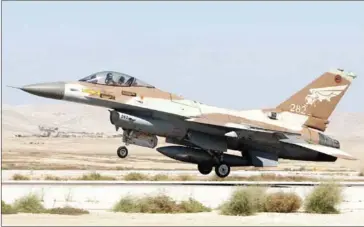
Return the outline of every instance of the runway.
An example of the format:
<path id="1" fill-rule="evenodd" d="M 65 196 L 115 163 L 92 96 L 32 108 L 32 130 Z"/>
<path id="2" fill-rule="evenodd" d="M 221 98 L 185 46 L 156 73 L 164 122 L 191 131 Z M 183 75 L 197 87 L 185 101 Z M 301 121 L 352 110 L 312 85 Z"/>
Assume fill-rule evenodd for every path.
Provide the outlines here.
<path id="1" fill-rule="evenodd" d="M 2 170 L 2 180 L 11 180 L 14 174 L 19 174 L 28 176 L 33 179 L 40 180 L 48 175 L 65 178 L 79 177 L 85 174 L 96 173 L 106 176 L 117 177 L 121 177 L 131 173 L 136 173 L 145 174 L 150 176 L 154 176 L 160 174 L 170 176 L 187 175 L 201 177 L 202 175 L 196 170 L 173 170 L 175 171 L 167 170 L 121 170 L 117 171 L 109 170 Z M 286 171 L 262 170 L 260 171 L 240 170 L 232 170 L 229 177 L 243 177 L 258 176 L 264 174 L 273 174 L 281 176 L 291 176 L 308 177 L 316 179 L 330 179 L 339 180 L 364 181 L 364 176 L 359 176 L 359 172 L 355 171 Z M 215 173 L 212 173 L 208 176 L 211 176 Z"/>

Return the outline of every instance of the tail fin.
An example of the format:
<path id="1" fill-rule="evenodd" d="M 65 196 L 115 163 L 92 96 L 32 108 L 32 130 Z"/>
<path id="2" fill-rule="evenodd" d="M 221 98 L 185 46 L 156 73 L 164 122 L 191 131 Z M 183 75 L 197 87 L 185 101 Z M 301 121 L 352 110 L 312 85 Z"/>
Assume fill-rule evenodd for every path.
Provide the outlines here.
<path id="1" fill-rule="evenodd" d="M 306 126 L 318 129 L 324 132 L 330 116 L 335 109 L 337 105 L 350 86 L 352 81 L 356 78 L 356 74 L 345 72 L 340 69 L 331 71 L 326 72 L 308 85 L 296 93 L 277 107 L 278 110 L 291 112 L 302 115 L 308 116 L 308 119 L 305 124 Z"/>

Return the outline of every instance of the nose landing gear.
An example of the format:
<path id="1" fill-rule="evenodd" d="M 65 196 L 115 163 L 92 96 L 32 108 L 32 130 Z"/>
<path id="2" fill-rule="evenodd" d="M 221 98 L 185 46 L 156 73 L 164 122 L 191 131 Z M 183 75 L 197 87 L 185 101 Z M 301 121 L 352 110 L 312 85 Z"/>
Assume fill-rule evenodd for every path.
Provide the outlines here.
<path id="1" fill-rule="evenodd" d="M 127 150 L 126 146 L 120 146 L 117 150 L 117 154 L 119 158 L 126 158 L 128 154 L 128 148 Z"/>

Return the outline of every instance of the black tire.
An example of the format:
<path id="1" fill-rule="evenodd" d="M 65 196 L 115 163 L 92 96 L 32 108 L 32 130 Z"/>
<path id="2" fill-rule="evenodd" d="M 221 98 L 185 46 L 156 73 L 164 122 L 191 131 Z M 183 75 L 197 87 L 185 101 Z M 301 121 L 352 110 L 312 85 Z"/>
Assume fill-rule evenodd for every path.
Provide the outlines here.
<path id="1" fill-rule="evenodd" d="M 198 164 L 198 169 L 201 174 L 206 175 L 210 174 L 213 168 L 213 166 L 205 164 Z"/>
<path id="2" fill-rule="evenodd" d="M 126 158 L 128 154 L 128 149 L 124 146 L 122 146 L 117 149 L 117 154 L 119 158 Z"/>
<path id="3" fill-rule="evenodd" d="M 224 163 L 222 163 L 215 166 L 215 172 L 218 177 L 223 178 L 227 177 L 230 173 L 230 166 Z"/>

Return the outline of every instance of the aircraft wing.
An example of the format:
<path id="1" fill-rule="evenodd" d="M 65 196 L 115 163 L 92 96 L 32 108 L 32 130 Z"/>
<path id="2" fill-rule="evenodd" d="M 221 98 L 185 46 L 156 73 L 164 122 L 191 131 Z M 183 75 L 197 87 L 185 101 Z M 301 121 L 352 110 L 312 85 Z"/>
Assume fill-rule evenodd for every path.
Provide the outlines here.
<path id="1" fill-rule="evenodd" d="M 311 150 L 322 153 L 339 158 L 350 160 L 357 160 L 356 158 L 345 152 L 339 149 L 325 146 L 316 144 L 311 144 L 302 139 L 293 139 L 289 138 L 287 139 L 283 139 L 279 140 L 280 142 L 285 143 L 286 143 L 302 147 Z"/>
<path id="2" fill-rule="evenodd" d="M 334 148 L 321 145 L 317 144 L 311 144 L 302 139 L 299 134 L 295 134 L 287 132 L 281 132 L 263 129 L 258 127 L 245 124 L 227 123 L 223 125 L 216 123 L 205 122 L 201 119 L 201 120 L 197 118 L 193 119 L 189 119 L 185 120 L 199 123 L 225 127 L 228 131 L 224 136 L 236 138 L 241 138 L 247 135 L 254 133 L 280 134 L 287 138 L 285 139 L 279 139 L 278 138 L 279 142 L 286 143 L 302 147 L 311 150 L 340 158 L 350 160 L 357 160 L 356 158 L 345 152 L 339 149 Z"/>
<path id="3" fill-rule="evenodd" d="M 241 138 L 247 135 L 254 133 L 266 133 L 271 134 L 279 132 L 278 131 L 266 130 L 266 129 L 251 125 L 238 123 L 240 124 L 234 123 L 224 123 L 216 121 L 206 121 L 206 119 L 200 118 L 188 118 L 190 119 L 186 119 L 186 121 L 191 122 L 193 122 L 201 124 L 206 124 L 212 126 L 216 126 L 225 128 L 228 132 L 224 136 L 235 138 Z"/>

